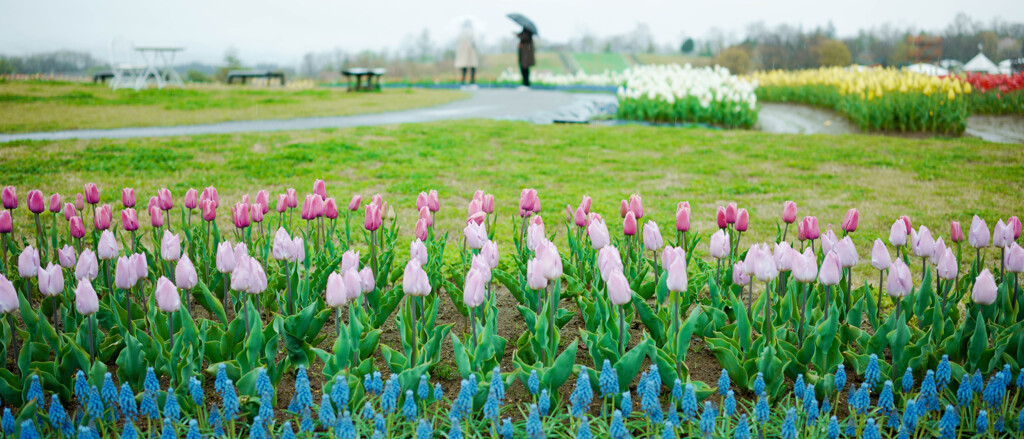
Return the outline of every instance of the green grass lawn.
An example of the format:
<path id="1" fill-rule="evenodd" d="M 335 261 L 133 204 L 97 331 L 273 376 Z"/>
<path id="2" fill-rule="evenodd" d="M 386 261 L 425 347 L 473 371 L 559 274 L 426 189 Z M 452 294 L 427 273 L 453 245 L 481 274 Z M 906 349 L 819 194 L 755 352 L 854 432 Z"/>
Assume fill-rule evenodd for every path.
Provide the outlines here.
<path id="1" fill-rule="evenodd" d="M 467 97 L 465 93 L 445 90 L 387 89 L 380 93 L 348 93 L 342 88 L 286 89 L 233 86 L 190 86 L 184 89 L 170 88 L 162 90 L 152 89 L 139 92 L 124 89 L 115 91 L 104 85 L 72 83 L 16 82 L 0 82 L 0 133 L 10 133 L 75 129 L 211 123 L 236 120 L 251 120 L 344 115 L 390 111 L 436 105 Z"/>
<path id="2" fill-rule="evenodd" d="M 657 220 L 668 239 L 673 229 L 676 203 L 687 199 L 692 205 L 696 232 L 705 237 L 714 229 L 714 207 L 733 201 L 751 211 L 751 232 L 743 236 L 743 243 L 774 239 L 783 201 L 796 200 L 800 215 L 816 215 L 823 229 L 830 222 L 837 228 L 848 207 L 860 208 L 861 226 L 854 238 L 866 259 L 871 239 L 888 236 L 889 225 L 901 214 L 908 214 L 916 225 L 926 224 L 940 236 L 948 236 L 950 219 L 969 224 L 971 215 L 978 214 L 994 225 L 996 219 L 1024 213 L 1024 156 L 1017 145 L 994 144 L 972 139 L 912 139 L 867 135 L 780 135 L 743 131 L 646 127 L 540 126 L 517 122 L 464 121 L 326 130 L 122 140 L 21 141 L 0 145 L 0 185 L 14 184 L 22 195 L 33 188 L 66 194 L 80 192 L 84 183 L 96 182 L 104 192 L 103 199 L 117 206 L 121 187 L 135 187 L 142 204 L 159 187 L 168 187 L 177 198 L 189 188 L 215 185 L 228 203 L 264 188 L 274 195 L 291 186 L 308 193 L 315 178 L 327 180 L 328 193 L 344 204 L 351 195 L 381 193 L 396 207 L 403 234 L 411 236 L 415 220 L 414 198 L 421 190 L 438 189 L 443 206 L 437 217 L 439 227 L 457 237 L 466 217 L 465 207 L 474 190 L 483 189 L 496 195 L 499 219 L 497 236 L 507 243 L 521 188 L 534 187 L 539 190 L 549 231 L 565 234 L 560 225 L 568 202 L 575 206 L 584 193 L 594 198 L 594 210 L 609 218 L 612 231 L 619 229 L 618 202 L 632 193 L 642 194 L 647 219 Z M 221 209 L 222 228 L 228 226 L 227 210 Z M 27 224 L 30 219 L 23 210 L 18 221 Z M 873 271 L 868 264 L 859 264 L 867 274 Z"/>
<path id="3" fill-rule="evenodd" d="M 623 54 L 617 53 L 574 53 L 572 56 L 582 69 L 589 74 L 598 74 L 607 70 L 621 72 L 628 68 L 631 63 L 627 61 Z"/>

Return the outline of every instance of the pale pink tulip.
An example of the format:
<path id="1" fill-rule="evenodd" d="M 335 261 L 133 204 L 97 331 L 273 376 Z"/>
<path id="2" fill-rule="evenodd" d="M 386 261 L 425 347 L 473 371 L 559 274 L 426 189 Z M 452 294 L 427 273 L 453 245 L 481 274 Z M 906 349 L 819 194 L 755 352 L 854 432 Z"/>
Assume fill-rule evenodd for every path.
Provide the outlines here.
<path id="1" fill-rule="evenodd" d="M 643 240 L 646 250 L 651 251 L 659 251 L 663 246 L 663 240 L 658 225 L 653 221 L 649 221 L 644 225 L 643 234 Z"/>
<path id="2" fill-rule="evenodd" d="M 157 305 L 160 310 L 164 312 L 177 312 L 180 308 L 181 303 L 178 290 L 172 282 L 165 277 L 161 276 L 157 280 L 154 293 Z"/>
<path id="3" fill-rule="evenodd" d="M 50 297 L 60 296 L 64 288 L 64 281 L 63 272 L 60 266 L 48 263 L 47 267 L 38 269 L 38 289 L 43 296 Z"/>
<path id="4" fill-rule="evenodd" d="M 421 240 L 417 239 L 410 243 L 410 258 L 418 261 L 421 266 L 428 264 L 428 254 L 427 249 L 425 245 Z"/>
<path id="5" fill-rule="evenodd" d="M 98 297 L 96 292 L 91 283 L 88 279 L 80 279 L 75 291 L 75 302 L 76 310 L 82 315 L 86 316 L 91 315 L 97 312 L 99 308 Z"/>
<path id="6" fill-rule="evenodd" d="M 983 305 L 992 305 L 997 299 L 998 288 L 994 278 L 986 267 L 977 277 L 972 290 L 972 299 L 976 304 Z"/>
<path id="7" fill-rule="evenodd" d="M 891 258 L 887 248 L 884 244 L 881 239 L 876 239 L 873 244 L 871 256 L 871 263 L 874 268 L 878 270 L 886 270 L 890 268 L 892 264 Z"/>
<path id="8" fill-rule="evenodd" d="M 832 286 L 836 285 L 840 282 L 842 275 L 842 270 L 839 255 L 834 252 L 830 252 L 825 255 L 819 273 L 819 279 L 822 284 L 828 286 Z"/>
<path id="9" fill-rule="evenodd" d="M 912 278 L 909 268 L 900 257 L 896 259 L 889 271 L 888 279 L 886 283 L 886 294 L 894 298 L 900 298 L 908 296 L 912 292 L 913 288 Z"/>
<path id="10" fill-rule="evenodd" d="M 94 252 L 87 248 L 84 248 L 79 256 L 76 266 L 75 273 L 75 278 L 81 281 L 84 279 L 95 280 L 98 275 L 98 261 Z"/>
<path id="11" fill-rule="evenodd" d="M 328 306 L 334 308 L 342 307 L 347 303 L 348 299 L 345 288 L 343 277 L 336 272 L 331 272 L 328 276 L 326 284 L 325 297 L 325 301 Z"/>
<path id="12" fill-rule="evenodd" d="M 30 245 L 28 245 L 23 249 L 18 258 L 18 270 L 20 277 L 27 278 L 36 277 L 39 269 L 40 269 L 40 259 L 38 251 Z"/>
<path id="13" fill-rule="evenodd" d="M 989 243 L 990 235 L 985 221 L 974 214 L 968 234 L 968 243 L 974 248 L 978 249 L 987 247 Z"/>
<path id="14" fill-rule="evenodd" d="M 178 288 L 185 290 L 190 290 L 198 284 L 197 272 L 187 253 L 184 253 L 177 263 L 175 270 L 175 283 Z"/>
<path id="15" fill-rule="evenodd" d="M 0 314 L 7 314 L 16 311 L 20 308 L 20 304 L 17 293 L 13 284 L 3 273 L 0 273 Z"/>

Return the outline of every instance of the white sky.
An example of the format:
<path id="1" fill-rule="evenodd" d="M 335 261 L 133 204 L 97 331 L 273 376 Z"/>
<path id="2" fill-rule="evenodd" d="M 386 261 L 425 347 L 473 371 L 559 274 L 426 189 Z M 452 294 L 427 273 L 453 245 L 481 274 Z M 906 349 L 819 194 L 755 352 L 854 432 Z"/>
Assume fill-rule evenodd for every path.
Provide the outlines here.
<path id="1" fill-rule="evenodd" d="M 272 62 L 297 65 L 305 52 L 325 52 L 338 48 L 349 53 L 367 49 L 398 48 L 408 34 L 417 34 L 426 26 L 436 42 L 446 42 L 456 16 L 476 16 L 484 27 L 482 35 L 490 43 L 518 28 L 503 15 L 517 11 L 531 18 L 539 28 L 540 36 L 548 41 L 565 42 L 587 30 L 598 35 L 624 34 L 643 22 L 649 26 L 657 43 L 679 43 L 683 34 L 700 37 L 716 26 L 740 38 L 747 24 L 761 20 L 771 27 L 780 24 L 801 25 L 806 29 L 824 25 L 831 19 L 840 36 L 853 35 L 857 30 L 887 23 L 929 30 L 943 30 L 960 11 L 989 24 L 994 17 L 1010 22 L 1024 22 L 1024 8 L 1020 0 L 875 0 L 853 1 L 806 0 L 732 0 L 690 1 L 674 0 L 355 0 L 333 1 L 293 0 L 0 0 L 0 54 L 16 55 L 62 49 L 83 50 L 106 60 L 112 39 L 117 38 L 136 45 L 173 45 L 187 48 L 177 60 L 219 63 L 228 47 L 235 47 L 244 63 Z"/>

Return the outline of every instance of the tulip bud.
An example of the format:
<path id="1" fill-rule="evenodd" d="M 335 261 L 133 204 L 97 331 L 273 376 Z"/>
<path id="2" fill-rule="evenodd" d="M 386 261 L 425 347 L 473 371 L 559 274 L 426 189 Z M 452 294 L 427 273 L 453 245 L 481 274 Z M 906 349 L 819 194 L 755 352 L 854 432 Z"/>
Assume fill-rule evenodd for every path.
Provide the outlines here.
<path id="1" fill-rule="evenodd" d="M 920 233 L 912 230 L 911 235 L 911 242 L 912 250 L 917 257 L 927 258 L 931 257 L 934 251 L 935 242 L 930 232 L 927 227 L 922 225 L 920 228 Z"/>
<path id="2" fill-rule="evenodd" d="M 637 219 L 634 213 L 631 209 L 627 213 L 623 222 L 623 231 L 624 235 L 628 236 L 632 236 L 636 234 L 638 225 L 637 224 Z"/>
<path id="3" fill-rule="evenodd" d="M 104 230 L 101 234 L 97 247 L 97 256 L 102 260 L 114 260 L 118 255 L 119 251 L 117 242 L 112 232 L 108 230 Z"/>
<path id="4" fill-rule="evenodd" d="M 890 268 L 892 264 L 892 261 L 888 250 L 881 239 L 876 239 L 873 245 L 871 257 L 871 263 L 874 268 L 878 270 L 885 270 Z"/>
<path id="5" fill-rule="evenodd" d="M 348 210 L 352 211 L 353 212 L 357 211 L 360 207 L 361 201 L 362 199 L 360 195 L 354 195 L 351 199 L 348 205 Z"/>
<path id="6" fill-rule="evenodd" d="M 469 248 L 477 250 L 481 248 L 488 239 L 485 228 L 481 225 L 475 222 L 469 221 L 463 230 L 463 233 L 466 240 L 466 244 Z"/>
<path id="7" fill-rule="evenodd" d="M 0 234 L 7 234 L 12 233 L 13 229 L 13 222 L 12 217 L 10 211 L 5 210 L 0 212 Z"/>
<path id="8" fill-rule="evenodd" d="M 546 240 L 541 242 L 538 246 L 536 253 L 539 264 L 545 278 L 551 281 L 557 281 L 563 274 L 562 260 L 555 245 L 549 241 Z"/>
<path id="9" fill-rule="evenodd" d="M 912 278 L 908 267 L 901 258 L 896 258 L 889 272 L 888 279 L 886 283 L 886 294 L 896 299 L 905 297 L 911 293 L 913 289 Z"/>
<path id="10" fill-rule="evenodd" d="M 654 221 L 648 221 L 645 225 L 643 231 L 643 239 L 645 247 L 648 251 L 660 251 L 663 245 L 663 240 L 657 225 Z"/>
<path id="11" fill-rule="evenodd" d="M 426 205 L 425 207 L 420 208 L 419 213 L 419 219 L 423 220 L 428 228 L 433 226 L 433 216 Z M 470 214 L 471 218 L 474 214 Z"/>
<path id="12" fill-rule="evenodd" d="M 944 254 L 947 249 L 942 238 L 936 239 L 932 254 L 929 258 L 929 262 L 933 264 L 938 265 L 939 261 Z"/>
<path id="13" fill-rule="evenodd" d="M 339 211 L 336 200 L 333 198 L 329 198 L 325 200 L 324 207 L 324 216 L 329 219 L 333 220 L 337 219 L 339 215 Z"/>
<path id="14" fill-rule="evenodd" d="M 836 248 L 836 253 L 838 254 L 842 267 L 847 268 L 855 266 L 859 259 L 856 249 L 852 240 L 848 235 L 837 243 Z"/>
<path id="15" fill-rule="evenodd" d="M 1009 226 L 1001 220 L 998 220 L 993 232 L 992 243 L 994 247 L 1001 248 L 1007 246 L 1014 241 L 1012 227 Z"/>
<path id="16" fill-rule="evenodd" d="M 943 280 L 952 280 L 956 278 L 958 273 L 959 264 L 951 249 L 947 248 L 943 252 L 943 254 L 938 261 L 937 268 L 937 276 Z"/>
<path id="17" fill-rule="evenodd" d="M 430 190 L 427 199 L 428 203 L 427 205 L 431 212 L 435 212 L 439 211 L 440 207 L 439 196 L 437 190 Z"/>
<path id="18" fill-rule="evenodd" d="M 710 252 L 711 256 L 717 259 L 725 258 L 729 253 L 729 241 L 727 236 L 723 230 L 719 229 L 710 237 Z"/>
<path id="19" fill-rule="evenodd" d="M 80 279 L 75 291 L 75 306 L 79 314 L 87 316 L 95 313 L 99 310 L 98 298 L 97 294 L 91 283 L 88 279 Z"/>
<path id="20" fill-rule="evenodd" d="M 377 205 L 371 203 L 365 206 L 365 211 L 364 228 L 369 231 L 375 231 L 380 228 L 382 221 L 382 214 Z"/>
<path id="21" fill-rule="evenodd" d="M 290 188 L 286 189 L 286 194 L 289 208 L 294 208 L 298 207 L 298 201 L 296 189 Z"/>
<path id="22" fill-rule="evenodd" d="M 422 265 L 426 265 L 428 262 L 428 254 L 427 249 L 425 245 L 422 241 L 417 239 L 417 240 L 411 242 L 410 247 L 410 259 L 416 260 Z"/>
<path id="23" fill-rule="evenodd" d="M 726 228 L 728 226 L 725 208 L 726 207 L 720 206 L 716 209 L 716 222 L 719 228 L 722 229 Z"/>
<path id="24" fill-rule="evenodd" d="M 1016 241 L 1020 237 L 1022 229 L 1022 225 L 1020 220 L 1017 216 L 1012 216 L 1007 220 L 1007 224 L 1008 228 L 1012 231 L 1013 240 Z"/>
<path id="25" fill-rule="evenodd" d="M 607 282 L 607 291 L 609 299 L 614 305 L 623 305 L 630 302 L 632 295 L 632 290 L 630 289 L 629 282 L 621 271 L 617 271 L 612 273 L 611 274 Z"/>
<path id="26" fill-rule="evenodd" d="M 365 267 L 359 271 L 360 283 L 361 288 L 363 293 L 368 293 L 374 291 L 375 287 L 375 280 L 374 275 L 370 267 Z"/>
<path id="27" fill-rule="evenodd" d="M 210 222 L 215 221 L 216 217 L 216 203 L 212 200 L 207 199 L 201 202 L 202 216 L 204 221 Z"/>
<path id="28" fill-rule="evenodd" d="M 123 188 L 121 197 L 123 208 L 134 208 L 136 204 L 135 192 L 133 188 Z"/>
<path id="29" fill-rule="evenodd" d="M 45 211 L 46 207 L 42 192 L 38 190 L 31 190 L 28 192 L 26 204 L 30 212 L 37 214 L 41 213 Z"/>
<path id="30" fill-rule="evenodd" d="M 216 253 L 216 269 L 221 273 L 230 273 L 234 271 L 236 264 L 235 256 L 230 243 L 222 240 L 218 245 Z"/>
<path id="31" fill-rule="evenodd" d="M 118 289 L 126 290 L 133 287 L 136 282 L 135 272 L 128 257 L 126 256 L 118 257 L 115 268 L 114 285 Z"/>
<path id="32" fill-rule="evenodd" d="M 195 188 L 191 188 L 186 192 L 183 203 L 185 207 L 190 210 L 196 209 L 198 206 L 198 192 Z"/>
<path id="33" fill-rule="evenodd" d="M 794 258 L 799 257 L 799 253 L 792 249 L 788 242 L 784 241 L 776 244 L 773 253 L 773 258 L 777 267 L 780 272 L 788 272 L 792 270 L 794 265 Z"/>
<path id="34" fill-rule="evenodd" d="M 172 234 L 169 230 L 164 230 L 161 242 L 161 256 L 165 261 L 172 262 L 176 262 L 181 256 L 180 236 L 176 234 Z"/>
<path id="35" fill-rule="evenodd" d="M 809 247 L 804 250 L 803 254 L 794 254 L 793 263 L 792 273 L 797 282 L 804 283 L 812 283 L 816 280 L 818 272 L 817 261 L 816 256 Z M 793 250 L 794 253 L 797 251 Z"/>
<path id="36" fill-rule="evenodd" d="M 840 228 L 846 232 L 849 233 L 856 231 L 858 225 L 859 217 L 859 211 L 855 208 L 851 208 L 846 214 Z"/>
<path id="37" fill-rule="evenodd" d="M 276 206 L 275 211 L 279 213 L 283 213 L 287 211 L 288 208 L 287 203 L 287 194 L 279 194 Z"/>
<path id="38" fill-rule="evenodd" d="M 674 258 L 674 259 L 670 265 L 666 267 L 667 274 L 666 281 L 666 286 L 669 291 L 676 292 L 686 292 L 688 287 L 688 282 L 685 255 L 682 256 Z"/>
<path id="39" fill-rule="evenodd" d="M 261 223 L 264 218 L 264 210 L 266 210 L 265 206 L 260 203 L 254 203 L 252 207 L 251 215 L 253 223 Z"/>
<path id="40" fill-rule="evenodd" d="M 85 202 L 83 195 L 83 194 L 79 193 L 77 195 L 76 193 L 75 208 L 79 211 L 80 211 L 84 210 Z"/>
<path id="41" fill-rule="evenodd" d="M 69 202 L 70 203 L 65 203 L 63 209 L 63 213 L 65 220 L 69 220 L 76 215 L 76 212 L 73 204 Z"/>
<path id="42" fill-rule="evenodd" d="M 272 251 L 274 259 L 279 261 L 286 260 L 291 260 L 294 256 L 293 240 L 288 234 L 288 232 L 281 226 L 277 231 L 274 238 Z"/>
<path id="43" fill-rule="evenodd" d="M 469 271 L 466 277 L 463 292 L 463 298 L 465 305 L 471 308 L 475 308 L 484 302 L 487 279 L 489 276 L 474 268 Z"/>
<path id="44" fill-rule="evenodd" d="M 588 218 L 587 214 L 582 205 L 576 208 L 574 213 L 573 218 L 575 225 L 581 228 L 586 228 L 588 224 Z"/>
<path id="45" fill-rule="evenodd" d="M 85 227 L 81 217 L 76 216 L 71 218 L 69 222 L 69 230 L 72 237 L 76 239 L 82 239 L 85 235 Z"/>
<path id="46" fill-rule="evenodd" d="M 803 236 L 807 239 L 814 240 L 820 238 L 820 233 L 817 218 L 812 216 L 805 216 L 801 222 L 800 225 L 803 230 Z"/>
<path id="47" fill-rule="evenodd" d="M 97 204 L 100 200 L 100 196 L 98 188 L 94 183 L 88 183 L 84 185 L 85 201 L 91 204 Z"/>
<path id="48" fill-rule="evenodd" d="M 342 276 L 342 280 L 345 287 L 345 293 L 349 302 L 359 298 L 362 292 L 362 282 L 358 272 L 354 270 L 348 270 Z"/>
<path id="49" fill-rule="evenodd" d="M 499 261 L 499 253 L 497 244 L 492 241 L 487 241 L 481 249 L 480 254 L 487 263 L 489 269 L 493 269 L 497 268 Z"/>
<path id="50" fill-rule="evenodd" d="M 154 294 L 158 308 L 164 312 L 175 312 L 179 310 L 181 302 L 177 288 L 172 284 L 170 280 L 165 277 L 160 276 L 157 281 Z"/>
<path id="51" fill-rule="evenodd" d="M 494 213 L 494 196 L 491 194 L 485 194 L 483 198 L 482 207 L 483 211 L 488 214 Z"/>
<path id="52" fill-rule="evenodd" d="M 744 207 L 738 210 L 737 219 L 735 225 L 736 230 L 740 232 L 747 232 L 749 225 L 749 213 Z"/>
<path id="53" fill-rule="evenodd" d="M 138 230 L 139 226 L 137 215 L 135 209 L 130 208 L 126 208 L 121 211 L 121 219 L 122 227 L 127 231 L 134 231 Z"/>
<path id="54" fill-rule="evenodd" d="M 629 197 L 629 210 L 634 213 L 637 220 L 642 218 L 644 214 L 641 197 L 638 195 L 634 194 Z"/>
<path id="55" fill-rule="evenodd" d="M 598 256 L 598 268 L 602 278 L 606 283 L 610 274 L 617 271 L 620 272 L 624 271 L 620 253 L 618 251 L 614 246 L 608 245 L 600 250 Z"/>
<path id="56" fill-rule="evenodd" d="M 743 265 L 745 265 L 741 260 L 740 262 L 736 262 L 733 266 L 732 276 L 733 284 L 741 286 L 745 286 L 750 283 L 750 279 L 749 275 L 745 273 Z"/>
<path id="57" fill-rule="evenodd" d="M 890 244 L 896 247 L 900 247 L 906 245 L 908 232 L 907 234 L 904 223 L 900 220 L 896 220 L 891 227 L 890 231 L 889 240 Z"/>
<path id="58" fill-rule="evenodd" d="M 7 314 L 16 311 L 20 308 L 20 304 L 16 290 L 12 282 L 7 279 L 4 274 L 0 273 L 0 314 Z"/>
<path id="59" fill-rule="evenodd" d="M 957 221 L 951 221 L 951 226 L 950 237 L 951 241 L 955 243 L 959 243 L 963 241 L 964 237 L 960 223 Z"/>
<path id="60" fill-rule="evenodd" d="M 236 203 L 232 209 L 232 219 L 236 228 L 243 229 L 250 226 L 251 222 L 250 206 L 245 203 Z"/>
<path id="61" fill-rule="evenodd" d="M 834 252 L 828 252 L 822 262 L 819 273 L 819 280 L 823 285 L 832 286 L 836 285 L 840 282 L 842 275 L 842 269 L 840 259 L 838 254 Z"/>
<path id="62" fill-rule="evenodd" d="M 16 190 L 15 186 L 6 186 L 3 190 L 1 195 L 3 207 L 8 210 L 16 209 L 18 206 L 18 202 Z"/>
<path id="63" fill-rule="evenodd" d="M 603 220 L 599 218 L 592 219 L 587 229 L 591 242 L 591 246 L 596 250 L 600 250 L 610 244 L 610 238 L 608 230 Z"/>
<path id="64" fill-rule="evenodd" d="M 546 288 L 548 283 L 547 279 L 543 276 L 542 271 L 539 267 L 539 263 L 535 257 L 527 261 L 527 283 L 529 288 L 535 290 L 541 290 Z"/>
<path id="65" fill-rule="evenodd" d="M 737 203 L 729 203 L 725 208 L 725 218 L 727 224 L 735 224 L 737 220 L 738 214 L 738 210 Z"/>
<path id="66" fill-rule="evenodd" d="M 167 211 L 173 209 L 173 199 L 170 191 L 166 188 L 160 188 L 157 193 L 157 197 L 158 205 L 161 210 Z"/>
<path id="67" fill-rule="evenodd" d="M 136 281 L 148 278 L 148 262 L 145 254 L 137 253 L 129 256 L 129 261 L 133 270 L 133 274 Z"/>
<path id="68" fill-rule="evenodd" d="M 178 288 L 185 290 L 190 290 L 198 284 L 198 279 L 196 270 L 187 253 L 187 252 L 182 255 L 177 264 L 175 270 L 175 283 Z"/>
<path id="69" fill-rule="evenodd" d="M 40 262 L 38 251 L 30 245 L 27 245 L 22 251 L 18 258 L 18 269 L 20 277 L 24 278 L 35 277 L 40 267 Z"/>
<path id="70" fill-rule="evenodd" d="M 691 211 L 689 203 L 686 200 L 678 204 L 676 212 L 676 227 L 677 231 L 687 232 L 690 228 L 691 218 Z"/>
<path id="71" fill-rule="evenodd" d="M 213 204 L 215 210 L 219 205 L 219 196 L 216 188 L 212 186 L 209 186 L 204 189 L 199 198 L 200 206 L 206 200 L 210 200 Z"/>
<path id="72" fill-rule="evenodd" d="M 416 207 L 418 211 L 425 208 L 427 208 L 429 212 L 428 201 L 428 196 L 426 192 L 422 191 L 418 195 L 416 201 Z"/>
<path id="73" fill-rule="evenodd" d="M 50 297 L 60 296 L 64 288 L 64 282 L 63 273 L 60 266 L 49 263 L 46 268 L 39 267 L 37 275 L 38 279 L 38 289 L 43 296 Z"/>
<path id="74" fill-rule="evenodd" d="M 336 272 L 331 272 L 328 276 L 325 292 L 325 301 L 328 306 L 334 308 L 338 308 L 343 306 L 347 303 L 348 299 L 345 288 L 343 277 Z"/>
<path id="75" fill-rule="evenodd" d="M 425 297 L 430 293 L 431 289 L 428 276 L 417 260 L 410 260 L 405 267 L 403 274 L 403 291 L 407 294 L 412 296 Z"/>
<path id="76" fill-rule="evenodd" d="M 84 248 L 79 256 L 75 271 L 75 278 L 79 280 L 85 279 L 94 280 L 98 275 L 98 262 L 95 254 L 89 248 Z"/>
<path id="77" fill-rule="evenodd" d="M 1024 272 L 1024 249 L 1015 242 L 1013 242 L 1006 250 L 1004 258 L 1004 263 L 1006 271 L 1010 273 L 1020 273 Z"/>
<path id="78" fill-rule="evenodd" d="M 910 219 L 907 215 L 903 215 L 900 219 L 904 222 L 905 230 L 908 235 L 910 234 L 912 229 L 913 229 L 911 220 Z"/>
<path id="79" fill-rule="evenodd" d="M 73 246 L 65 245 L 64 247 L 58 250 L 58 259 L 61 266 L 66 269 L 70 269 L 74 267 L 77 261 L 77 255 Z"/>
<path id="80" fill-rule="evenodd" d="M 795 223 L 797 216 L 797 206 L 795 202 L 791 201 L 785 201 L 784 205 L 782 217 L 783 222 L 790 224 Z"/>
<path id="81" fill-rule="evenodd" d="M 972 290 L 972 299 L 976 304 L 983 305 L 991 305 L 996 301 L 998 289 L 994 277 L 986 267 L 977 277 Z"/>
<path id="82" fill-rule="evenodd" d="M 536 190 L 531 188 L 526 188 L 521 191 L 520 200 L 520 216 L 524 217 L 530 213 L 539 213 L 541 210 L 539 196 Z"/>
<path id="83" fill-rule="evenodd" d="M 112 223 L 113 217 L 112 209 L 109 204 L 105 204 L 95 209 L 94 224 L 95 228 L 98 230 L 104 231 L 108 229 Z"/>
<path id="84" fill-rule="evenodd" d="M 55 214 L 61 212 L 61 197 L 59 193 L 55 193 L 51 195 L 49 203 L 49 211 Z"/>
<path id="85" fill-rule="evenodd" d="M 628 202 L 625 200 L 621 200 L 620 203 L 620 215 L 623 219 L 628 211 L 629 213 L 629 209 Z"/>

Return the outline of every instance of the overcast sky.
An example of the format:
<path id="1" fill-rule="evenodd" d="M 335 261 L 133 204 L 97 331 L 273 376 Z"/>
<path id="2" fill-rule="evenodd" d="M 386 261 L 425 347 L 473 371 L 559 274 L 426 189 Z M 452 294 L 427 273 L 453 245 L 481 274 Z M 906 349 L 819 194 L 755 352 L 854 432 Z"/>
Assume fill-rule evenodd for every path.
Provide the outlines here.
<path id="1" fill-rule="evenodd" d="M 518 28 L 503 15 L 517 11 L 533 19 L 542 39 L 563 43 L 587 30 L 600 36 L 627 33 L 641 23 L 649 25 L 657 44 L 678 44 L 683 34 L 700 37 L 716 26 L 741 38 L 746 24 L 763 20 L 769 27 L 784 23 L 811 28 L 825 25 L 831 20 L 840 36 L 853 35 L 857 30 L 887 23 L 929 30 L 943 30 L 960 11 L 988 24 L 995 17 L 1011 22 L 1024 22 L 1024 7 L 1020 0 L 869 0 L 854 1 L 802 0 L 723 0 L 701 1 L 661 0 L 375 0 L 319 1 L 305 0 L 189 0 L 161 1 L 139 0 L 0 0 L 0 54 L 17 55 L 62 49 L 83 50 L 106 60 L 112 39 L 143 45 L 170 45 L 186 47 L 178 60 L 219 63 L 228 47 L 236 48 L 244 63 L 270 62 L 297 65 L 305 52 L 324 52 L 339 48 L 347 52 L 399 47 L 407 35 L 429 29 L 436 42 L 450 42 L 456 17 L 469 15 L 481 20 L 483 38 L 492 43 Z"/>

